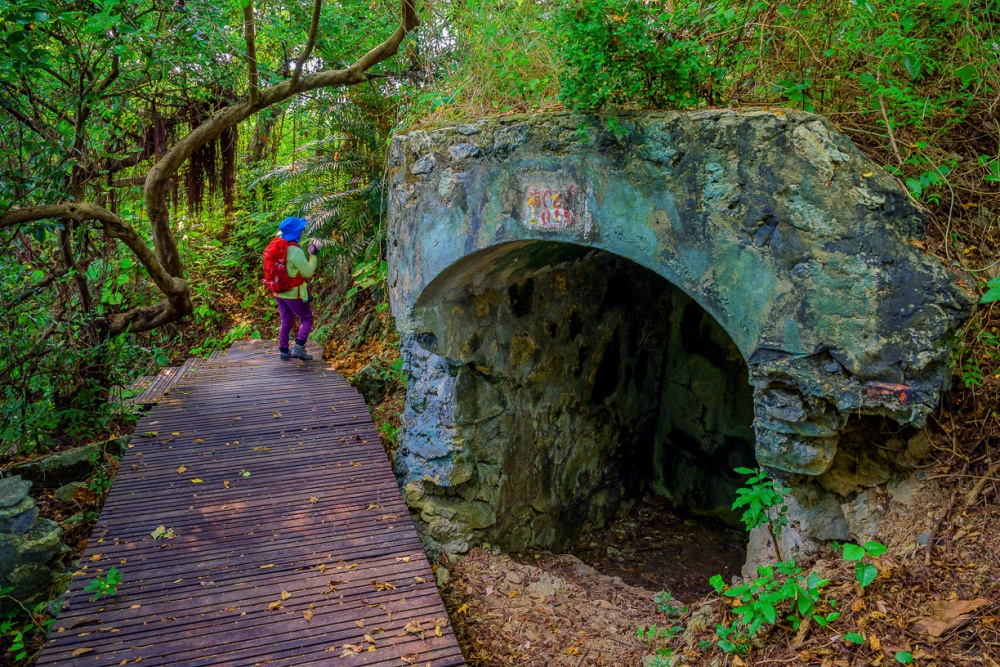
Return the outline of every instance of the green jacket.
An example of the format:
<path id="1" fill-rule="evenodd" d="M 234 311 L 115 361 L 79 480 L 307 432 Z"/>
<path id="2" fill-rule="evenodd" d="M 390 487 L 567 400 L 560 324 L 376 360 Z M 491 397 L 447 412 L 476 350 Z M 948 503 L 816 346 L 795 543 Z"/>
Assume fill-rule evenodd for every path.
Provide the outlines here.
<path id="1" fill-rule="evenodd" d="M 318 261 L 316 255 L 307 255 L 299 246 L 290 244 L 287 251 L 286 260 L 288 275 L 293 278 L 299 276 L 310 278 L 316 270 Z M 304 283 L 287 291 L 278 293 L 277 298 L 309 300 L 309 294 L 308 285 Z"/>

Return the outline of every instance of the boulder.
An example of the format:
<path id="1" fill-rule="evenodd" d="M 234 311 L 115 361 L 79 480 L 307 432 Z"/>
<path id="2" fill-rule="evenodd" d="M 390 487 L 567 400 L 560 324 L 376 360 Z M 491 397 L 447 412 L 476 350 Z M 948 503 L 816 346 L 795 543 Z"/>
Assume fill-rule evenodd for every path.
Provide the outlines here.
<path id="1" fill-rule="evenodd" d="M 57 488 L 70 482 L 86 479 L 94 473 L 93 457 L 101 457 L 102 447 L 96 443 L 58 453 L 39 459 L 14 466 L 5 471 L 5 474 L 18 475 L 30 481 L 43 488 Z"/>
<path id="2" fill-rule="evenodd" d="M 10 533 L 19 535 L 27 531 L 34 522 L 38 512 L 34 499 L 26 497 L 17 504 L 13 506 L 0 509 L 0 533 Z"/>
<path id="3" fill-rule="evenodd" d="M 8 508 L 19 504 L 25 499 L 32 485 L 30 481 L 25 481 L 18 474 L 0 479 L 0 508 Z"/>
<path id="4" fill-rule="evenodd" d="M 382 370 L 375 364 L 368 364 L 361 369 L 351 380 L 350 382 L 362 395 L 368 405 L 373 406 L 379 404 L 385 396 L 388 384 L 388 380 Z"/>

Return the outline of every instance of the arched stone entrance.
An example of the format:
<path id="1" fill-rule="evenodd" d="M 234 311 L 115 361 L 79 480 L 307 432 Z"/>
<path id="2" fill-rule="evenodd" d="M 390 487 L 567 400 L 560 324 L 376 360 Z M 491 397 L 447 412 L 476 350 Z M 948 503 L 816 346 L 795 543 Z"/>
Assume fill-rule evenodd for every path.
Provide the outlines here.
<path id="1" fill-rule="evenodd" d="M 408 413 L 396 465 L 412 506 L 420 509 L 432 542 L 459 552 L 497 526 L 497 501 L 479 483 L 503 475 L 502 465 L 481 458 L 482 447 L 500 447 L 510 433 L 470 431 L 461 421 L 489 420 L 489 416 L 455 414 L 485 404 L 460 379 L 477 371 L 468 338 L 454 335 L 459 320 L 512 314 L 474 301 L 492 284 L 504 281 L 514 310 L 528 273 L 560 262 L 538 257 L 559 247 L 598 251 L 627 260 L 660 276 L 701 306 L 725 332 L 746 362 L 752 387 L 756 458 L 761 464 L 792 475 L 820 476 L 833 466 L 843 428 L 851 416 L 883 415 L 903 424 L 921 425 L 950 379 L 947 343 L 974 303 L 941 262 L 909 243 L 922 232 L 924 214 L 897 184 L 821 117 L 794 112 L 710 110 L 643 114 L 620 119 L 627 132 L 619 137 L 567 115 L 512 117 L 417 131 L 395 139 L 391 149 L 390 231 L 389 243 L 391 300 L 412 374 Z"/>

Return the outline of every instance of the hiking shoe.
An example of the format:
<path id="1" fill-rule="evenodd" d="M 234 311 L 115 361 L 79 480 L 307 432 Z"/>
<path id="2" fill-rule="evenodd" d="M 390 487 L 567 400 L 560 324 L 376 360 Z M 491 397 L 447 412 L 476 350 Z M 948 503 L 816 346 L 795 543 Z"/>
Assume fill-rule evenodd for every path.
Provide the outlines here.
<path id="1" fill-rule="evenodd" d="M 291 359 L 292 355 L 291 350 L 287 349 L 279 349 L 279 358 L 282 360 L 287 360 Z"/>
<path id="2" fill-rule="evenodd" d="M 297 343 L 292 350 L 290 354 L 291 357 L 299 359 L 306 361 L 311 361 L 313 358 L 313 356 L 307 353 L 304 346 Z"/>

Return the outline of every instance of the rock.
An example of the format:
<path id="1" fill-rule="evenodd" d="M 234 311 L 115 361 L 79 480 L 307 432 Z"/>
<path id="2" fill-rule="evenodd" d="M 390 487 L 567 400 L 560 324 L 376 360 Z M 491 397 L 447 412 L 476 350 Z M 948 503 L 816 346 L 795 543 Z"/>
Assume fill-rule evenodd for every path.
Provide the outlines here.
<path id="1" fill-rule="evenodd" d="M 374 406 L 379 404 L 385 396 L 388 384 L 388 380 L 383 370 L 376 364 L 367 364 L 350 380 L 350 384 L 356 388 L 362 395 L 369 406 Z"/>
<path id="2" fill-rule="evenodd" d="M 415 175 L 426 174 L 431 172 L 436 168 L 437 161 L 433 154 L 427 154 L 415 162 L 410 168 L 410 172 Z"/>
<path id="3" fill-rule="evenodd" d="M 342 304 L 338 310 L 334 318 L 334 323 L 341 323 L 346 321 L 355 311 L 358 299 L 358 292 L 354 292 L 346 296 Z"/>
<path id="4" fill-rule="evenodd" d="M 480 151 L 476 145 L 469 143 L 462 143 L 458 144 L 455 144 L 449 147 L 449 152 L 452 158 L 456 161 L 460 161 L 467 158 L 479 156 Z"/>
<path id="5" fill-rule="evenodd" d="M 31 601 L 37 596 L 47 593 L 54 583 L 54 574 L 52 569 L 42 564 L 34 563 L 28 563 L 18 567 L 7 576 L 7 583 L 15 589 L 10 595 L 19 601 L 26 602 Z"/>
<path id="6" fill-rule="evenodd" d="M 547 597 L 555 595 L 556 591 L 555 587 L 550 584 L 550 583 L 542 581 L 532 583 L 528 586 L 528 590 L 532 593 L 538 596 Z"/>
<path id="7" fill-rule="evenodd" d="M 28 531 L 20 535 L 5 533 L 0 533 L 0 577 L 6 577 L 17 568 L 26 563 L 32 563 L 42 565 L 47 564 L 56 556 L 64 552 L 67 548 L 61 541 L 61 530 L 54 521 L 37 517 Z"/>
<path id="8" fill-rule="evenodd" d="M 448 568 L 439 565 L 434 572 L 436 584 L 440 588 L 446 587 L 450 581 L 450 573 Z"/>
<path id="9" fill-rule="evenodd" d="M 505 579 L 512 584 L 519 585 L 523 583 L 523 578 L 520 573 L 513 570 L 508 570 L 505 574 Z"/>
<path id="10" fill-rule="evenodd" d="M 27 531 L 31 526 L 35 520 L 38 510 L 34 500 L 29 497 L 24 497 L 17 505 L 0 509 L 0 533 L 10 533 L 19 535 Z"/>
<path id="11" fill-rule="evenodd" d="M 377 333 L 379 322 L 376 313 L 370 312 L 364 317 L 358 329 L 349 342 L 348 349 L 353 350 L 362 347 L 369 339 Z"/>
<path id="12" fill-rule="evenodd" d="M 821 475 L 829 469 L 833 462 L 837 449 L 838 437 L 807 437 L 776 432 L 768 429 L 757 428 L 756 459 L 761 465 L 792 473 L 811 475 Z"/>
<path id="13" fill-rule="evenodd" d="M 910 438 L 907 443 L 904 455 L 907 462 L 916 465 L 923 463 L 929 458 L 932 447 L 932 443 L 926 431 L 922 430 L 916 435 Z"/>
<path id="14" fill-rule="evenodd" d="M 32 485 L 30 481 L 26 481 L 17 475 L 0 478 L 0 508 L 8 508 L 19 504 L 25 499 Z"/>
<path id="15" fill-rule="evenodd" d="M 94 466 L 91 462 L 94 457 L 100 458 L 101 448 L 96 444 L 92 444 L 72 449 L 12 467 L 4 472 L 8 475 L 19 475 L 43 488 L 56 488 L 69 482 L 85 479 L 91 476 L 94 471 Z"/>
<path id="16" fill-rule="evenodd" d="M 102 451 L 113 456 L 119 460 L 123 458 L 128 449 L 128 445 L 131 439 L 131 436 L 121 436 L 101 443 L 100 447 Z"/>
<path id="17" fill-rule="evenodd" d="M 59 500 L 63 502 L 69 502 L 73 500 L 78 491 L 89 488 L 87 482 L 72 482 L 59 488 L 54 492 L 54 496 Z"/>

